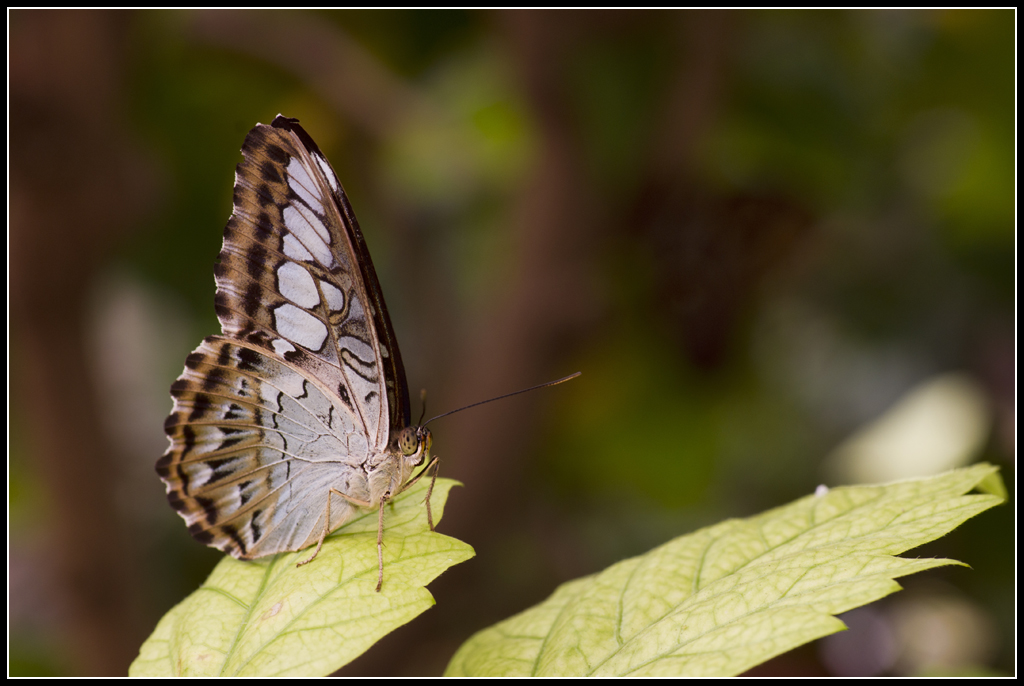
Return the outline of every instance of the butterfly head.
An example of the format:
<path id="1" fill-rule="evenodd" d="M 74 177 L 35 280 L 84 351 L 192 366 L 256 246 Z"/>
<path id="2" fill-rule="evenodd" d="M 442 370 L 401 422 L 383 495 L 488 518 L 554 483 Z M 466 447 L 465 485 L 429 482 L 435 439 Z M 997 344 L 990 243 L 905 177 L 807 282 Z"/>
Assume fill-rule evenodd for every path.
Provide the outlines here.
<path id="1" fill-rule="evenodd" d="M 410 467 L 419 466 L 429 459 L 432 440 L 431 432 L 424 426 L 408 426 L 399 433 L 397 443 L 406 463 Z"/>

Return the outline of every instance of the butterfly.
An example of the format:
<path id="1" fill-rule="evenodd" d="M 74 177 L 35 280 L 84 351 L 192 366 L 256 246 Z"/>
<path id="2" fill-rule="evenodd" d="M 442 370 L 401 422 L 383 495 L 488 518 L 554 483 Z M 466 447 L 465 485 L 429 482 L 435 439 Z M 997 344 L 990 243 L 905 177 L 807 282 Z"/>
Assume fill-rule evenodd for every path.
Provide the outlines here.
<path id="1" fill-rule="evenodd" d="M 171 387 L 174 406 L 164 425 L 171 444 L 155 466 L 166 487 L 169 503 L 184 518 L 194 539 L 244 560 L 318 546 L 306 564 L 317 556 L 326 537 L 362 508 L 378 509 L 378 592 L 383 582 L 383 521 L 385 504 L 437 464 L 430 459 L 431 435 L 427 428 L 411 425 L 409 391 L 400 352 L 374 267 L 350 203 L 328 160 L 295 119 L 278 115 L 270 125 L 257 124 L 246 136 L 235 178 L 233 206 L 216 269 L 216 310 L 223 334 L 206 338 L 186 360 L 184 372 Z M 428 525 L 433 528 L 427 491 Z"/>

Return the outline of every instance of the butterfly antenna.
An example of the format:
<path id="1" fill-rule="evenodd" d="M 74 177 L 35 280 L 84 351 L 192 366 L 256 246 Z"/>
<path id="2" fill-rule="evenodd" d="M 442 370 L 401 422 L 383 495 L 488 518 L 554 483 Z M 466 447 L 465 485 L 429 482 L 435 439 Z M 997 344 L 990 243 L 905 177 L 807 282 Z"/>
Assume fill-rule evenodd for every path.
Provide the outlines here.
<path id="1" fill-rule="evenodd" d="M 422 421 L 426 411 L 426 398 L 427 392 L 425 388 L 422 388 L 420 393 L 421 397 L 421 414 L 419 419 L 416 425 L 423 426 Z"/>
<path id="2" fill-rule="evenodd" d="M 481 405 L 511 397 L 520 394 L 539 389 L 560 384 L 577 377 L 581 375 L 580 371 L 560 379 L 544 383 L 531 387 L 468 405 L 458 409 L 450 411 L 434 417 L 429 420 L 420 426 L 425 426 L 434 420 Z"/>

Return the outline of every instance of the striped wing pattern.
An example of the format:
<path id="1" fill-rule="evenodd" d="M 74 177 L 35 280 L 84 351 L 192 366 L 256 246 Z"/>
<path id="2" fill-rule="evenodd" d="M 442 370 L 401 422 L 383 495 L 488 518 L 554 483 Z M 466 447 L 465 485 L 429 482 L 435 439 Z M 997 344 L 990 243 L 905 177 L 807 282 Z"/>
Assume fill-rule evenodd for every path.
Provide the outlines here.
<path id="1" fill-rule="evenodd" d="M 194 538 L 243 559 L 306 548 L 321 538 L 331 488 L 349 497 L 331 499 L 329 531 L 342 525 L 356 507 L 349 499 L 376 504 L 398 492 L 413 468 L 412 460 L 404 459 L 396 437 L 409 423 L 409 398 L 401 358 L 373 266 L 349 202 L 329 163 L 296 120 L 278 116 L 271 125 L 257 125 L 246 137 L 236 175 L 233 209 L 216 269 L 216 307 L 223 335 L 207 337 L 187 359 L 184 372 L 171 388 L 175 406 L 164 425 L 171 445 L 156 465 L 171 504 L 186 521 Z"/>

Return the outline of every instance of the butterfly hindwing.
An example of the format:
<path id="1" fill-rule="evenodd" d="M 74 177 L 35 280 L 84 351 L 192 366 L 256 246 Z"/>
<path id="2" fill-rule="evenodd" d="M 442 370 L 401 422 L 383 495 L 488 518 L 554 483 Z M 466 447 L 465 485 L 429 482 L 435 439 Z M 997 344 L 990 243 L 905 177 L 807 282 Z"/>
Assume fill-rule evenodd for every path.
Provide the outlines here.
<path id="1" fill-rule="evenodd" d="M 209 337 L 187 360 L 185 372 L 171 388 L 176 406 L 164 425 L 172 444 L 157 466 L 158 473 L 170 486 L 168 499 L 185 519 L 194 537 L 243 559 L 285 550 L 298 550 L 316 542 L 322 528 L 327 492 L 323 482 L 327 474 L 332 484 L 365 501 L 369 498 L 362 464 L 372 452 L 350 411 L 304 375 L 261 351 L 218 337 Z M 338 527 L 350 513 L 351 505 L 342 501 L 333 503 L 331 529 Z"/>

